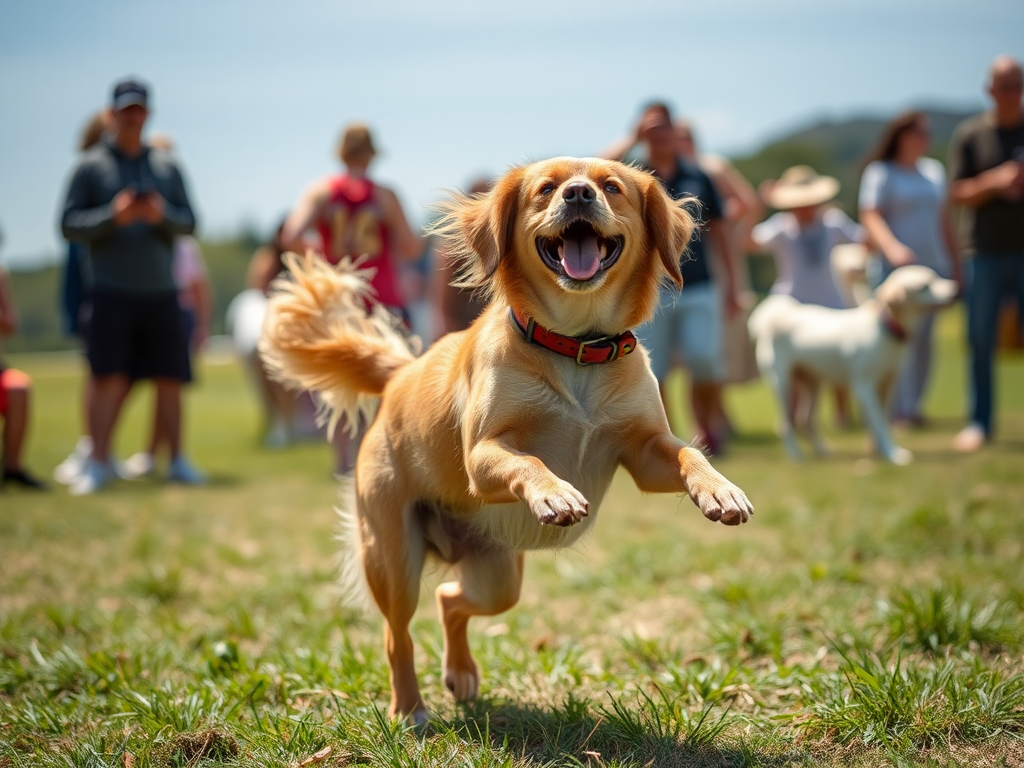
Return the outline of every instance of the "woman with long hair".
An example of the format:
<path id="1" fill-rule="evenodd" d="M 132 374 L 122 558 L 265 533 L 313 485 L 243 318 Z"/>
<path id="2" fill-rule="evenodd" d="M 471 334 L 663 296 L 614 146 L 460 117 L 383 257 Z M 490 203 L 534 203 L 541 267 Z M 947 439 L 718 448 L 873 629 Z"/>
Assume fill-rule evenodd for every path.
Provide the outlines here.
<path id="1" fill-rule="evenodd" d="M 884 129 L 863 171 L 859 196 L 860 220 L 878 251 L 878 258 L 872 265 L 873 283 L 878 284 L 894 270 L 907 264 L 920 264 L 930 267 L 943 276 L 962 282 L 957 241 L 946 201 L 945 171 L 941 163 L 926 156 L 930 143 L 930 130 L 927 115 L 921 111 L 910 111 L 897 116 Z M 909 344 L 903 370 L 896 385 L 891 405 L 893 418 L 898 422 L 920 425 L 924 420 L 921 405 L 931 366 L 931 350 L 934 319 L 933 315 L 920 325 Z"/>

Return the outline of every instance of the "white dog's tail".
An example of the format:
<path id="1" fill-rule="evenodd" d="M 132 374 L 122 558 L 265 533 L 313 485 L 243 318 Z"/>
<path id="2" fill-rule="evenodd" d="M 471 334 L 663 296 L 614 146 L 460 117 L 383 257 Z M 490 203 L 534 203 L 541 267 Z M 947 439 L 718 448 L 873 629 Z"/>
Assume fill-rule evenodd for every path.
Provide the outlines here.
<path id="1" fill-rule="evenodd" d="M 349 429 L 354 433 L 361 420 L 371 418 L 384 387 L 396 372 L 413 360 L 419 351 L 419 339 L 405 335 L 398 319 L 380 305 L 371 304 L 372 289 L 368 281 L 373 271 L 361 268 L 361 262 L 345 258 L 335 267 L 311 251 L 302 257 L 290 252 L 283 257 L 287 272 L 273 283 L 274 292 L 269 300 L 259 347 L 263 360 L 272 375 L 289 387 L 318 392 L 326 413 L 330 433 L 344 415 Z"/>

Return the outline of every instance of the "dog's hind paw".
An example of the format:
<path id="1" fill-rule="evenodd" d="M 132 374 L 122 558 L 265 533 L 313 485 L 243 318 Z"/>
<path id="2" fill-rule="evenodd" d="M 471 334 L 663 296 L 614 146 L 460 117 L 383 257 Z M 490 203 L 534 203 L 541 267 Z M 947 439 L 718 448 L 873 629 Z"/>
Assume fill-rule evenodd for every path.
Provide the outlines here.
<path id="1" fill-rule="evenodd" d="M 480 678 L 477 669 L 466 669 L 450 668 L 446 666 L 443 671 L 443 679 L 445 685 L 457 701 L 468 701 L 476 698 L 478 694 Z"/>
<path id="2" fill-rule="evenodd" d="M 530 508 L 542 524 L 567 527 L 578 523 L 589 514 L 589 503 L 585 497 L 570 484 L 562 480 L 558 480 L 559 485 L 543 494 L 538 494 L 539 498 L 530 501 Z"/>

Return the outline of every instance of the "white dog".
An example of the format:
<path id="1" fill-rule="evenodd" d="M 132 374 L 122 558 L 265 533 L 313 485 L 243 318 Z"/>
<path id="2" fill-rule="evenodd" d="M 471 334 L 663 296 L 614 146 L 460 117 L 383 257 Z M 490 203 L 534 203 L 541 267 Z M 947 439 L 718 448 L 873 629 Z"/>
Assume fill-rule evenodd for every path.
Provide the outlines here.
<path id="1" fill-rule="evenodd" d="M 747 326 L 756 347 L 756 359 L 762 375 L 775 392 L 782 414 L 782 436 L 791 458 L 799 459 L 803 456 L 796 440 L 794 424 L 801 423 L 819 456 L 828 452 L 816 428 L 814 414 L 817 391 L 821 381 L 850 387 L 857 398 L 879 453 L 894 464 L 906 464 L 913 458 L 910 452 L 894 444 L 889 430 L 885 407 L 890 389 L 899 372 L 906 341 L 924 315 L 951 304 L 959 288 L 954 281 L 941 278 L 932 270 L 919 264 L 898 268 L 879 287 L 874 297 L 856 308 L 840 310 L 802 304 L 788 296 L 770 295 L 752 313 Z M 803 414 L 793 414 L 792 391 L 801 384 L 810 391 Z"/>

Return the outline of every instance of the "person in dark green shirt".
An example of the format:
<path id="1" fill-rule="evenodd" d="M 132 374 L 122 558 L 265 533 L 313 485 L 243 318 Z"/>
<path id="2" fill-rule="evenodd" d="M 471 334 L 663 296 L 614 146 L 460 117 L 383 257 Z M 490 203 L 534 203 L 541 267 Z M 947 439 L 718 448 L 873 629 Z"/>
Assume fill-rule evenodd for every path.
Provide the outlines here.
<path id="1" fill-rule="evenodd" d="M 149 148 L 141 138 L 149 114 L 147 87 L 131 79 L 115 85 L 110 111 L 111 128 L 101 143 L 86 152 L 72 176 L 60 222 L 65 238 L 87 245 L 90 294 L 85 338 L 93 391 L 87 407 L 87 421 L 93 449 L 81 472 L 69 486 L 73 494 L 91 494 L 116 478 L 110 457 L 110 441 L 121 407 L 134 379 L 153 378 L 160 400 L 168 404 L 163 417 L 171 437 L 171 479 L 196 483 L 202 477 L 181 454 L 181 383 L 189 377 L 187 328 L 172 272 L 173 239 L 194 232 L 195 220 L 180 171 L 169 153 Z"/>

